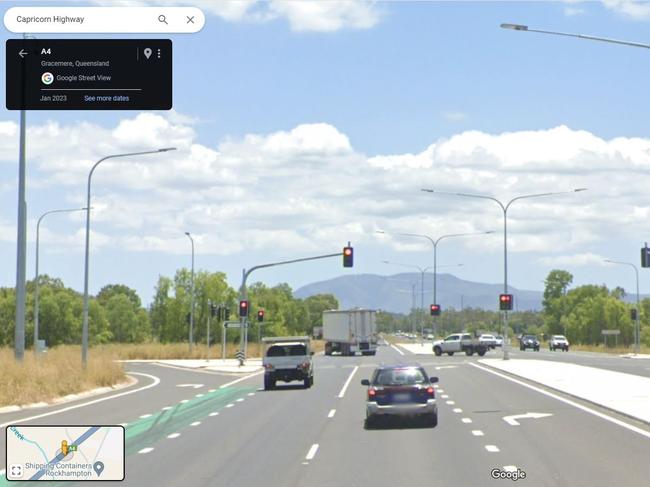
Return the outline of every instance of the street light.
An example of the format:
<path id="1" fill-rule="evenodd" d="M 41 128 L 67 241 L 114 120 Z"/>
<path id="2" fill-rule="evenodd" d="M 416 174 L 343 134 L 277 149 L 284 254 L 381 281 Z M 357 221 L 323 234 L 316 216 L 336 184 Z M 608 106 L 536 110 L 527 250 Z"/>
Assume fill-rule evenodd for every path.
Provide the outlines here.
<path id="1" fill-rule="evenodd" d="M 191 302 L 190 318 L 189 335 L 189 349 L 190 353 L 192 352 L 193 340 L 194 311 L 194 305 L 195 301 L 194 297 L 195 293 L 194 286 L 194 241 L 189 231 L 184 234 L 190 239 L 191 243 Z"/>
<path id="2" fill-rule="evenodd" d="M 392 233 L 379 230 L 376 233 L 389 235 L 424 238 L 430 241 L 433 247 L 434 253 L 434 264 L 433 268 L 434 272 L 433 285 L 433 304 L 437 304 L 437 246 L 440 241 L 447 238 L 492 234 L 495 232 L 491 231 L 469 233 L 451 234 L 443 235 L 435 239 L 425 234 L 403 233 Z"/>
<path id="3" fill-rule="evenodd" d="M 111 155 L 99 159 L 92 167 L 88 174 L 87 187 L 86 217 L 85 238 L 85 253 L 84 276 L 83 320 L 82 325 L 82 365 L 85 370 L 87 364 L 88 340 L 88 319 L 89 297 L 88 292 L 89 270 L 90 217 L 91 199 L 91 182 L 93 173 L 99 164 L 106 160 L 115 158 L 160 153 L 175 150 L 177 149 L 173 147 L 155 150 Z"/>
<path id="4" fill-rule="evenodd" d="M 637 266 L 632 263 L 610 260 L 605 258 L 605 262 L 613 264 L 624 265 L 632 267 L 634 269 L 636 278 L 636 313 L 635 350 L 636 354 L 640 354 L 640 305 L 639 282 L 639 275 Z"/>
<path id="5" fill-rule="evenodd" d="M 562 32 L 532 29 L 525 25 L 506 23 L 502 23 L 500 28 L 512 30 L 538 33 L 585 39 L 630 46 L 650 49 L 650 44 L 626 41 L 596 36 Z"/>
<path id="6" fill-rule="evenodd" d="M 585 191 L 587 188 L 578 188 L 570 191 L 544 193 L 524 195 L 513 198 L 505 204 L 496 198 L 490 196 L 464 193 L 459 193 L 440 191 L 429 189 L 422 189 L 423 192 L 446 195 L 474 198 L 489 200 L 496 202 L 503 211 L 504 231 L 504 294 L 508 294 L 507 240 L 507 212 L 511 205 L 517 200 L 542 197 Z M 508 316 L 507 311 L 503 311 L 503 317 L 504 327 L 503 334 L 504 338 L 503 355 L 504 360 L 509 360 L 508 339 Z"/>
<path id="7" fill-rule="evenodd" d="M 81 211 L 86 210 L 86 208 L 76 208 L 72 209 L 57 209 L 44 212 L 39 218 L 37 222 L 36 233 L 35 265 L 35 275 L 34 306 L 34 353 L 37 354 L 39 330 L 39 252 L 40 230 L 40 225 L 44 217 L 51 214 Z"/>

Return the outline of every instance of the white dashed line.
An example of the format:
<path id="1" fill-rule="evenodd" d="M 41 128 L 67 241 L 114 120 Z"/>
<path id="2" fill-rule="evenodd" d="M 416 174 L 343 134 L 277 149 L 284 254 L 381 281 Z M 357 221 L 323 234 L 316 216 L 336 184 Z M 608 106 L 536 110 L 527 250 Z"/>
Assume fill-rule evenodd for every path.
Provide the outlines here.
<path id="1" fill-rule="evenodd" d="M 329 418 L 335 417 L 334 416 L 336 412 L 336 411 L 337 410 L 334 409 L 330 410 L 330 411 L 328 415 L 328 419 Z"/>
<path id="2" fill-rule="evenodd" d="M 441 397 L 443 399 L 447 399 L 450 397 L 446 394 L 442 394 Z"/>
<path id="3" fill-rule="evenodd" d="M 244 400 L 243 398 L 239 398 L 235 401 L 238 402 L 243 402 Z"/>
<path id="4" fill-rule="evenodd" d="M 313 459 L 314 458 L 319 447 L 319 445 L 317 444 L 313 444 L 307 454 L 305 458 L 308 461 Z"/>
<path id="5" fill-rule="evenodd" d="M 444 389 L 442 389 L 437 386 L 435 387 L 438 387 L 438 392 L 442 394 L 443 393 L 445 392 Z"/>
<path id="6" fill-rule="evenodd" d="M 461 413 L 464 411 L 460 408 L 454 408 L 453 411 L 455 413 Z"/>
<path id="7" fill-rule="evenodd" d="M 185 399 L 180 401 L 181 404 L 184 404 L 190 401 L 187 399 Z"/>
<path id="8" fill-rule="evenodd" d="M 434 388 L 435 388 L 440 392 L 445 392 L 443 391 L 442 391 L 439 389 L 439 385 L 438 384 L 434 384 Z"/>
<path id="9" fill-rule="evenodd" d="M 219 415 L 219 412 L 213 412 L 208 415 L 211 417 L 213 417 Z"/>
<path id="10" fill-rule="evenodd" d="M 211 393 L 215 392 L 217 390 L 215 389 L 209 389 L 208 392 Z"/>
<path id="11" fill-rule="evenodd" d="M 231 403 L 225 406 L 226 408 L 230 408 L 234 406 L 234 405 L 235 404 Z"/>
<path id="12" fill-rule="evenodd" d="M 360 366 L 355 366 L 348 378 L 344 384 L 338 396 L 338 398 L 343 398 L 348 387 L 353 377 L 357 371 L 359 367 Z"/>
<path id="13" fill-rule="evenodd" d="M 147 447 L 138 451 L 139 454 L 145 454 L 150 452 L 154 450 L 155 449 L 151 447 Z"/>
<path id="14" fill-rule="evenodd" d="M 200 393 L 201 394 L 196 394 L 195 398 L 196 397 L 199 398 L 204 396 L 204 394 Z"/>
<path id="15" fill-rule="evenodd" d="M 167 406 L 160 409 L 163 411 L 166 411 L 172 409 L 172 407 L 171 406 Z"/>
<path id="16" fill-rule="evenodd" d="M 451 400 L 447 401 L 446 400 L 446 404 L 451 405 L 455 405 L 455 401 Z"/>
<path id="17" fill-rule="evenodd" d="M 172 433 L 167 436 L 167 438 L 172 439 L 176 438 L 180 436 L 180 433 Z"/>
<path id="18" fill-rule="evenodd" d="M 248 392 L 248 396 L 253 396 L 256 394 L 254 392 L 250 392 L 249 394 Z"/>
<path id="19" fill-rule="evenodd" d="M 472 434 L 475 436 L 484 436 L 484 433 L 480 430 L 472 430 Z"/>
<path id="20" fill-rule="evenodd" d="M 152 414 L 144 414 L 140 416 L 139 417 L 139 418 L 144 419 L 148 418 L 152 416 Z"/>
<path id="21" fill-rule="evenodd" d="M 485 449 L 489 452 L 498 452 L 500 451 L 498 447 L 494 445 L 485 445 Z"/>
<path id="22" fill-rule="evenodd" d="M 461 420 L 462 422 L 467 424 L 472 423 L 472 419 L 468 418 L 462 418 Z"/>
<path id="23" fill-rule="evenodd" d="M 398 348 L 394 345 L 391 344 L 391 348 L 392 348 L 397 351 L 400 355 L 404 355 L 404 352 L 403 352 Z"/>
<path id="24" fill-rule="evenodd" d="M 201 422 L 200 421 L 196 421 L 192 423 L 191 422 L 190 426 L 197 426 L 201 424 Z"/>

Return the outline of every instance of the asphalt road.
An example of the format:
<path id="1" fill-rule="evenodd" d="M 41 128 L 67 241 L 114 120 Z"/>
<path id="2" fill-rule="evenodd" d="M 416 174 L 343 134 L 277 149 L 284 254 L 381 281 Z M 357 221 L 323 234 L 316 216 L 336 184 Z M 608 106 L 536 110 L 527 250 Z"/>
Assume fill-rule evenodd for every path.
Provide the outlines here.
<path id="1" fill-rule="evenodd" d="M 1 423 L 10 423 L 46 412 L 61 411 L 23 424 L 127 424 L 127 479 L 116 486 L 259 486 L 280 487 L 303 486 L 327 487 L 432 485 L 453 486 L 511 485 L 512 480 L 491 478 L 492 469 L 519 468 L 527 474 L 515 484 L 538 486 L 608 486 L 647 485 L 650 478 L 650 438 L 476 366 L 478 358 L 462 356 L 425 357 L 399 353 L 390 347 L 381 347 L 376 357 L 316 357 L 315 386 L 308 390 L 292 387 L 267 392 L 260 390 L 262 379 L 260 374 L 221 388 L 238 377 L 144 364 L 129 364 L 129 370 L 138 373 L 138 384 L 117 393 L 134 392 L 74 409 L 68 409 L 89 400 L 50 409 L 0 415 Z M 434 428 L 398 422 L 371 431 L 363 428 L 365 389 L 358 382 L 369 377 L 377 362 L 419 361 L 431 375 L 438 376 L 439 425 Z M 511 425 L 502 418 L 531 412 L 549 415 L 518 420 L 519 425 Z M 604 410 L 604 414 L 650 432 L 650 428 Z M 202 384 L 195 388 L 178 384 Z M 540 357 L 543 352 L 523 354 Z M 56 487 L 74 484 L 57 482 Z"/>

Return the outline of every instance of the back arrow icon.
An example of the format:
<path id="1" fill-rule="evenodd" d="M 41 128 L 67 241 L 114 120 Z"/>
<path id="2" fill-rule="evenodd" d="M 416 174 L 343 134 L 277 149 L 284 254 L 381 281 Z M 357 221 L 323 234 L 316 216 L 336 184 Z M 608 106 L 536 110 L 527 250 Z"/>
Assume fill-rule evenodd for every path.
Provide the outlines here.
<path id="1" fill-rule="evenodd" d="M 29 53 L 27 52 L 22 49 L 18 53 L 20 57 L 23 58 Z"/>

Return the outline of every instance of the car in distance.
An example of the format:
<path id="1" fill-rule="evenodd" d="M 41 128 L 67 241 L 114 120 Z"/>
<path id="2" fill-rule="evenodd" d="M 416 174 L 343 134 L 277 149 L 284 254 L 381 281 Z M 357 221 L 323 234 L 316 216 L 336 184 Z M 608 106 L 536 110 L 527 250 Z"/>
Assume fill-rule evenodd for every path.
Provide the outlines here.
<path id="1" fill-rule="evenodd" d="M 565 351 L 569 351 L 569 343 L 567 339 L 562 335 L 553 335 L 549 342 L 549 347 L 550 351 L 554 351 L 559 348 Z"/>
<path id="2" fill-rule="evenodd" d="M 437 377 L 429 378 L 425 370 L 420 365 L 382 365 L 375 369 L 370 380 L 366 379 L 362 380 L 361 384 L 367 386 L 366 414 L 365 427 L 370 428 L 375 425 L 379 418 L 421 418 L 429 425 L 433 427 L 437 425 L 438 413 L 434 387 L 431 385 L 439 381 Z"/>
<path id="3" fill-rule="evenodd" d="M 535 351 L 539 351 L 540 347 L 540 343 L 535 336 L 531 335 L 523 335 L 520 340 L 520 351 L 524 351 L 529 348 L 533 349 Z"/>
<path id="4" fill-rule="evenodd" d="M 495 338 L 495 345 L 499 347 L 502 347 L 503 345 L 503 337 L 500 335 L 496 335 Z"/>
<path id="5" fill-rule="evenodd" d="M 298 337 L 268 337 L 262 339 L 265 349 L 262 361 L 264 372 L 264 390 L 274 389 L 277 381 L 289 382 L 294 381 L 302 381 L 306 389 L 313 385 L 313 352 L 310 347 L 310 339 L 306 336 Z"/>
<path id="6" fill-rule="evenodd" d="M 479 337 L 479 342 L 487 346 L 493 350 L 496 346 L 496 339 L 494 335 L 490 334 L 481 334 Z"/>

